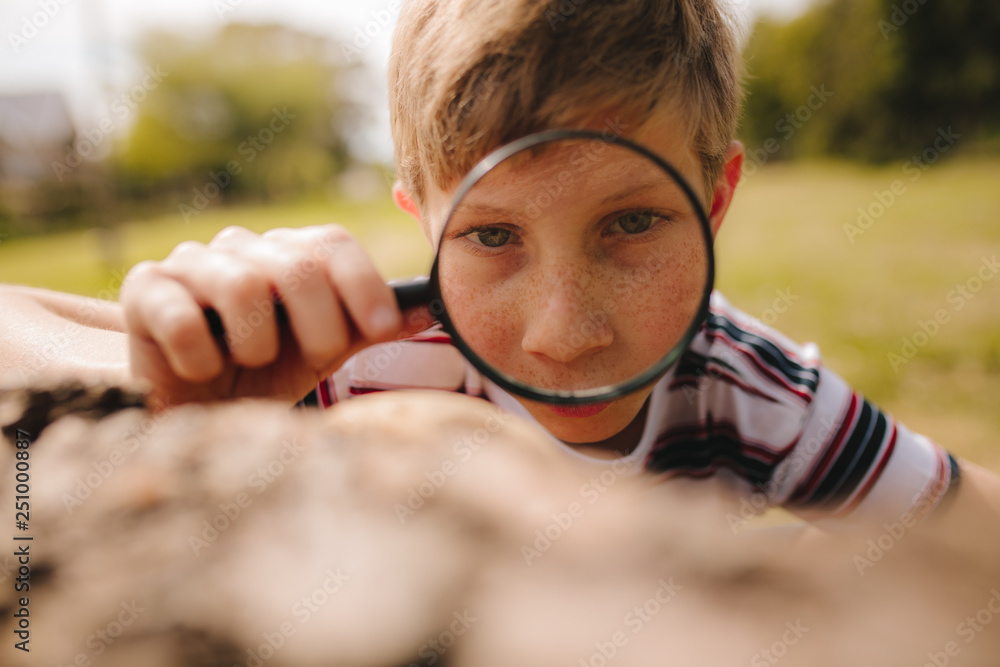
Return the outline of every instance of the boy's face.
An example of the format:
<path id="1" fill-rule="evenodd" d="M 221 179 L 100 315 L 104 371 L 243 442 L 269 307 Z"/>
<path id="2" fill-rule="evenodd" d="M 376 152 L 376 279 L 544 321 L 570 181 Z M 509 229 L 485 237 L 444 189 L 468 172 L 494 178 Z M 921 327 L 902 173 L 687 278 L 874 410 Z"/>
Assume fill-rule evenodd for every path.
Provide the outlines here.
<path id="1" fill-rule="evenodd" d="M 571 179 L 559 178 L 560 188 L 547 187 L 580 150 L 578 144 L 559 146 L 511 164 L 505 163 L 475 186 L 445 229 L 458 181 L 445 191 L 429 183 L 421 225 L 436 250 L 443 249 L 439 275 L 451 318 L 462 336 L 482 358 L 502 371 L 537 386 L 556 389 L 580 389 L 616 383 L 633 376 L 659 361 L 685 332 L 700 303 L 705 282 L 705 250 L 700 227 L 692 214 L 686 226 L 641 216 L 622 217 L 640 209 L 641 194 L 627 194 L 653 172 L 663 173 L 625 149 L 606 150 L 599 159 L 574 162 Z M 599 442 L 622 432 L 636 416 L 653 388 L 649 387 L 608 403 L 573 407 L 549 405 L 517 397 L 531 415 L 557 438 L 570 443 Z M 659 114 L 627 137 L 653 150 L 675 166 L 696 192 L 705 192 L 701 164 L 680 125 L 670 114 Z M 552 203 L 523 215 L 525 202 L 537 202 L 543 188 Z M 633 275 L 642 268 L 642 281 L 631 280 L 625 289 L 616 276 Z M 483 218 L 483 210 L 492 225 L 488 231 L 469 233 Z M 678 192 L 673 195 L 676 211 L 686 199 Z"/>

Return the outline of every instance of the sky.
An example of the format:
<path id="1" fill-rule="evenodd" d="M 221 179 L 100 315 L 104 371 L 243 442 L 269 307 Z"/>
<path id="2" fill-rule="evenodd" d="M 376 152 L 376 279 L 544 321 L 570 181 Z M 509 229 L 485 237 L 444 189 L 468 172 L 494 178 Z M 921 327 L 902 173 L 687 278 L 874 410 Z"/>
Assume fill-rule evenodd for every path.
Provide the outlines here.
<path id="1" fill-rule="evenodd" d="M 391 157 L 384 75 L 395 19 L 398 0 L 0 0 L 0 94 L 12 94 L 59 91 L 65 95 L 78 128 L 90 126 L 108 114 L 108 102 L 136 78 L 135 61 L 132 55 L 143 34 L 153 28 L 198 34 L 216 30 L 226 22 L 279 22 L 303 30 L 323 33 L 351 42 L 361 30 L 374 35 L 360 53 L 372 72 L 372 84 L 359 91 L 359 100 L 373 110 L 354 146 L 356 153 L 387 162 Z M 797 15 L 814 0 L 732 0 L 748 13 L 765 12 L 785 17 Z"/>

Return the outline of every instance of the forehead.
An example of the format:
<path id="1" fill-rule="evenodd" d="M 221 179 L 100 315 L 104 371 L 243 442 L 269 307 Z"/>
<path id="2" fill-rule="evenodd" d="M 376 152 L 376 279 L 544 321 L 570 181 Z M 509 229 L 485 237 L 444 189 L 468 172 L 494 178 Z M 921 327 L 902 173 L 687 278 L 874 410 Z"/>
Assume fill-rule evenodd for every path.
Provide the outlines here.
<path id="1" fill-rule="evenodd" d="M 596 139 L 592 140 L 564 142 L 528 150 L 505 162 L 485 176 L 461 202 L 461 209 L 468 210 L 474 206 L 500 209 L 506 207 L 531 208 L 531 192 L 540 192 L 543 199 L 556 192 L 565 199 L 623 196 L 646 185 L 664 183 L 664 172 L 652 162 L 634 152 L 606 140 Z M 622 136 L 649 149 L 672 165 L 696 193 L 704 192 L 702 166 L 695 152 L 685 123 L 678 122 L 674 114 L 658 114 L 635 130 L 622 123 Z M 453 206 L 462 178 L 456 176 L 446 189 L 434 186 L 428 189 L 424 214 L 432 240 L 439 237 Z M 616 136 L 605 130 L 603 137 Z"/>

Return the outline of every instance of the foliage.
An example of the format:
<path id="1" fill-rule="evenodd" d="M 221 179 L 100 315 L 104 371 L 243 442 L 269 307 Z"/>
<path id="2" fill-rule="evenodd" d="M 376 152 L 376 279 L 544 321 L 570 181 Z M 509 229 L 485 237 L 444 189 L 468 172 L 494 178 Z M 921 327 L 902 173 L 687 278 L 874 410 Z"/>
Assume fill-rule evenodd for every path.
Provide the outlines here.
<path id="1" fill-rule="evenodd" d="M 216 33 L 194 39 L 165 32 L 151 35 L 142 46 L 142 59 L 150 67 L 167 73 L 138 106 L 134 122 L 115 159 L 123 194 L 139 198 L 166 191 L 193 208 L 231 198 L 282 199 L 325 188 L 331 177 L 343 169 L 348 161 L 347 140 L 354 111 L 344 99 L 341 88 L 348 73 L 335 57 L 340 51 L 327 39 L 279 26 L 230 24 Z"/>
<path id="2" fill-rule="evenodd" d="M 963 145 L 984 144 L 1000 130 L 1000 40 L 1000 5 L 960 0 L 933 3 L 926 0 L 828 0 L 791 22 L 760 21 L 746 50 L 750 75 L 746 111 L 741 136 L 751 149 L 773 136 L 782 144 L 776 158 L 825 154 L 876 161 L 910 158 L 932 144 L 939 128 L 953 127 L 963 138 Z M 799 115 L 808 119 L 795 129 L 794 137 L 775 127 L 807 103 L 813 86 L 824 86 L 834 94 L 822 107 Z"/>

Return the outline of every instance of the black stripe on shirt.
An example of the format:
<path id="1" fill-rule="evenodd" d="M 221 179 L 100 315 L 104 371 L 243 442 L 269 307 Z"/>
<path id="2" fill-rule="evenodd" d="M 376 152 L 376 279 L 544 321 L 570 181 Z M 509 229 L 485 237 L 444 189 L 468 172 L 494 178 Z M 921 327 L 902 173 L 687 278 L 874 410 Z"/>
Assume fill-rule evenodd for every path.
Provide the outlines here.
<path id="1" fill-rule="evenodd" d="M 676 472 L 696 475 L 702 473 L 713 471 L 721 465 L 727 465 L 742 477 L 755 486 L 763 486 L 770 480 L 778 461 L 764 461 L 744 454 L 745 444 L 730 433 L 718 432 L 672 441 L 651 452 L 645 468 L 652 472 Z"/>
<path id="2" fill-rule="evenodd" d="M 727 370 L 737 377 L 741 377 L 739 371 L 732 365 L 717 357 L 703 355 L 688 349 L 677 362 L 674 374 L 676 378 L 689 377 L 701 378 L 708 373 L 707 367 L 709 363 L 720 367 Z"/>
<path id="3" fill-rule="evenodd" d="M 885 441 L 888 425 L 885 415 L 866 399 L 858 419 L 838 457 L 814 492 L 798 504 L 805 506 L 825 506 L 832 507 L 840 504 L 855 491 L 870 469 Z"/>
<path id="4" fill-rule="evenodd" d="M 726 317 L 716 314 L 710 314 L 706 323 L 706 331 L 710 333 L 721 331 L 734 341 L 749 346 L 760 358 L 769 367 L 786 379 L 791 385 L 803 387 L 814 393 L 818 385 L 819 371 L 815 368 L 807 368 L 792 359 L 780 348 L 771 341 L 758 335 L 742 329 Z"/>

